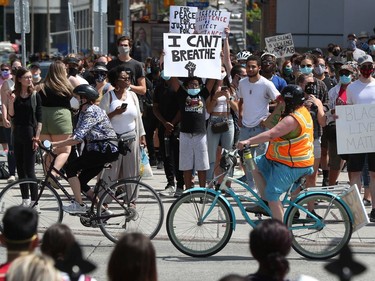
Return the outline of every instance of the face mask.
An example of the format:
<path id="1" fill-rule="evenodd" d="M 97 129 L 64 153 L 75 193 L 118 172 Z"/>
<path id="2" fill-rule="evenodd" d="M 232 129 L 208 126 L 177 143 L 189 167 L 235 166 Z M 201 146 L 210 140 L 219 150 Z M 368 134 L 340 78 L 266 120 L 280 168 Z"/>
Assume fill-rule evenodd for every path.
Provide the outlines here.
<path id="1" fill-rule="evenodd" d="M 119 46 L 118 49 L 118 51 L 120 55 L 129 54 L 130 50 L 130 48 L 128 47 L 123 46 Z"/>
<path id="2" fill-rule="evenodd" d="M 372 52 L 375 51 L 375 44 L 371 45 L 369 45 L 370 52 L 371 50 Z"/>
<path id="3" fill-rule="evenodd" d="M 304 68 L 300 68 L 300 72 L 304 74 L 308 74 L 312 73 L 313 69 L 313 67 L 309 67 L 305 66 Z"/>
<path id="4" fill-rule="evenodd" d="M 78 69 L 74 68 L 68 68 L 68 75 L 71 76 L 76 76 L 78 73 Z"/>
<path id="5" fill-rule="evenodd" d="M 246 68 L 246 64 L 241 64 L 242 67 Z"/>
<path id="6" fill-rule="evenodd" d="M 343 84 L 349 84 L 351 81 L 351 75 L 345 76 L 347 75 L 341 75 L 340 78 L 340 83 Z"/>
<path id="7" fill-rule="evenodd" d="M 187 89 L 189 95 L 195 96 L 198 95 L 201 90 L 199 88 L 197 89 Z"/>
<path id="8" fill-rule="evenodd" d="M 369 78 L 374 71 L 374 69 L 372 68 L 370 69 L 360 69 L 360 71 L 361 75 L 365 78 Z"/>
<path id="9" fill-rule="evenodd" d="M 221 79 L 219 80 L 223 80 L 227 75 L 227 73 L 225 72 L 221 72 Z"/>
<path id="10" fill-rule="evenodd" d="M 340 53 L 340 51 L 336 49 L 332 51 L 332 53 L 334 56 L 338 56 Z"/>
<path id="11" fill-rule="evenodd" d="M 2 74 L 3 79 L 4 78 L 8 78 L 10 75 L 10 71 L 3 71 L 1 72 Z"/>
<path id="12" fill-rule="evenodd" d="M 324 74 L 325 68 L 326 67 L 320 66 L 316 66 L 318 67 L 314 67 L 314 72 L 315 74 L 320 76 L 320 75 Z"/>
<path id="13" fill-rule="evenodd" d="M 36 80 L 40 78 L 40 75 L 39 74 L 35 74 L 33 75 L 32 76 L 33 80 Z"/>
<path id="14" fill-rule="evenodd" d="M 77 98 L 73 96 L 70 100 L 70 105 L 72 109 L 77 110 L 79 109 L 80 105 L 80 103 Z"/>
<path id="15" fill-rule="evenodd" d="M 162 70 L 160 76 L 161 74 L 162 79 L 166 80 L 167 81 L 172 77 L 166 76 L 164 74 L 164 70 Z"/>
<path id="16" fill-rule="evenodd" d="M 348 40 L 348 44 L 347 48 L 350 50 L 355 50 L 356 49 L 356 45 L 354 40 Z"/>
<path id="17" fill-rule="evenodd" d="M 283 71 L 286 76 L 287 74 L 287 76 L 291 74 L 293 71 L 291 67 L 284 67 Z"/>
<path id="18" fill-rule="evenodd" d="M 94 77 L 96 82 L 100 83 L 104 81 L 105 81 L 106 77 L 106 75 L 104 74 L 95 74 Z"/>

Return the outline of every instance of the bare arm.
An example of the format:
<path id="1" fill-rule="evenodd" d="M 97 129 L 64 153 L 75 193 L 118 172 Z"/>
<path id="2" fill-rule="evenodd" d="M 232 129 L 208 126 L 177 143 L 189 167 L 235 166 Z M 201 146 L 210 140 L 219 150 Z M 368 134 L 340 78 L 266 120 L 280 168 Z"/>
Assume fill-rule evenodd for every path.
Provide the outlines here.
<path id="1" fill-rule="evenodd" d="M 239 127 L 242 127 L 242 123 L 243 109 L 243 100 L 241 97 L 240 100 L 238 102 L 238 114 L 239 118 L 238 123 Z"/>
<path id="2" fill-rule="evenodd" d="M 1 88 L 1 99 L 2 103 L 1 108 L 2 106 L 3 125 L 6 128 L 10 128 L 11 125 L 10 122 L 8 114 L 8 98 L 10 89 L 9 88 L 8 83 L 4 82 Z"/>
<path id="3" fill-rule="evenodd" d="M 137 82 L 138 86 L 136 86 L 131 84 L 130 86 L 131 90 L 137 94 L 142 95 L 144 95 L 146 92 L 146 82 L 145 77 L 141 77 L 137 79 Z"/>
<path id="4" fill-rule="evenodd" d="M 67 139 L 55 142 L 52 142 L 52 147 L 56 148 L 61 147 L 68 146 L 72 146 L 76 144 L 81 143 L 79 140 L 73 139 L 73 137 L 71 136 L 67 138 Z"/>
<path id="5" fill-rule="evenodd" d="M 224 39 L 223 54 L 223 63 L 228 74 L 231 70 L 232 69 L 232 65 L 230 57 L 230 53 L 229 38 L 230 30 L 229 28 L 225 28 L 224 31 L 226 35 L 226 38 Z"/>

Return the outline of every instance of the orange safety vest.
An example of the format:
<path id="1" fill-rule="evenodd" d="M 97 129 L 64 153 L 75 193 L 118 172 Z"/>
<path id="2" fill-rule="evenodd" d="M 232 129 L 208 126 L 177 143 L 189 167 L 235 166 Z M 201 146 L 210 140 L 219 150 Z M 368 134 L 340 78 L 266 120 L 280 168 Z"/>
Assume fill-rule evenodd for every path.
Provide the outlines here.
<path id="1" fill-rule="evenodd" d="M 267 159 L 281 163 L 291 167 L 297 167 L 302 168 L 306 167 L 313 166 L 314 162 L 313 147 L 313 122 L 309 111 L 303 106 L 302 106 L 289 115 L 296 119 L 302 129 L 300 133 L 297 137 L 290 139 L 286 139 L 284 135 L 284 137 L 280 137 L 270 141 L 266 156 Z"/>

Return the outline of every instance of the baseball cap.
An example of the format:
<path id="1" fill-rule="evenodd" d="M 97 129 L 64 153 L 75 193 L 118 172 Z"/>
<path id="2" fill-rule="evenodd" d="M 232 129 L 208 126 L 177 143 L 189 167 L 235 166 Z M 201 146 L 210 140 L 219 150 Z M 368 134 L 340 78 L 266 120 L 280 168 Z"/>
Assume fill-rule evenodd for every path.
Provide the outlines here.
<path id="1" fill-rule="evenodd" d="M 73 57 L 68 57 L 65 61 L 66 64 L 74 64 L 79 65 L 79 60 L 77 58 Z"/>
<path id="2" fill-rule="evenodd" d="M 366 56 L 359 57 L 357 61 L 359 66 L 360 65 L 361 65 L 365 63 L 373 63 L 373 60 L 371 56 L 369 55 L 364 55 Z"/>
<path id="3" fill-rule="evenodd" d="M 38 62 L 34 62 L 30 64 L 29 68 L 32 69 L 30 68 L 36 67 L 40 69 L 40 64 Z"/>
<path id="4" fill-rule="evenodd" d="M 312 50 L 311 51 L 312 54 L 317 54 L 321 56 L 323 56 L 323 52 L 320 48 L 316 48 Z"/>
<path id="5" fill-rule="evenodd" d="M 361 38 L 368 38 L 369 36 L 367 32 L 365 31 L 361 31 L 358 36 L 359 40 Z"/>
<path id="6" fill-rule="evenodd" d="M 350 73 L 354 73 L 354 69 L 351 65 L 347 64 L 345 64 L 340 67 L 340 71 L 342 70 L 346 70 L 352 72 Z"/>
<path id="7" fill-rule="evenodd" d="M 108 70 L 105 65 L 105 64 L 101 62 L 96 62 L 94 66 L 90 71 L 94 72 L 98 71 L 97 72 L 101 71 L 99 72 L 108 72 Z"/>

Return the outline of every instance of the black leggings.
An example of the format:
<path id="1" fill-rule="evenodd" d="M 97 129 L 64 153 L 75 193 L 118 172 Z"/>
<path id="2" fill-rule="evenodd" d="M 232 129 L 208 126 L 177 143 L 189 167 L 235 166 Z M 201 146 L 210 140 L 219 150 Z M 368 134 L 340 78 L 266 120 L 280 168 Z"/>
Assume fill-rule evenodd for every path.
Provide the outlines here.
<path id="1" fill-rule="evenodd" d="M 81 156 L 69 162 L 66 168 L 66 174 L 68 178 L 71 178 L 77 176 L 78 172 L 81 171 L 78 177 L 80 182 L 81 188 L 82 191 L 87 192 L 90 188 L 87 183 L 96 176 L 103 168 L 106 163 L 114 162 L 118 158 L 119 154 L 118 152 L 113 153 L 108 145 L 105 153 L 94 151 L 90 151 L 84 150 Z"/>
<path id="2" fill-rule="evenodd" d="M 35 170 L 35 152 L 33 149 L 33 143 L 31 139 L 30 141 L 20 142 L 14 141 L 14 152 L 15 154 L 17 171 L 19 179 L 23 179 L 28 178 L 36 179 Z M 19 187 L 21 188 L 22 199 L 29 199 L 29 189 L 31 194 L 31 200 L 35 202 L 38 194 L 38 189 L 36 185 L 23 184 Z"/>

